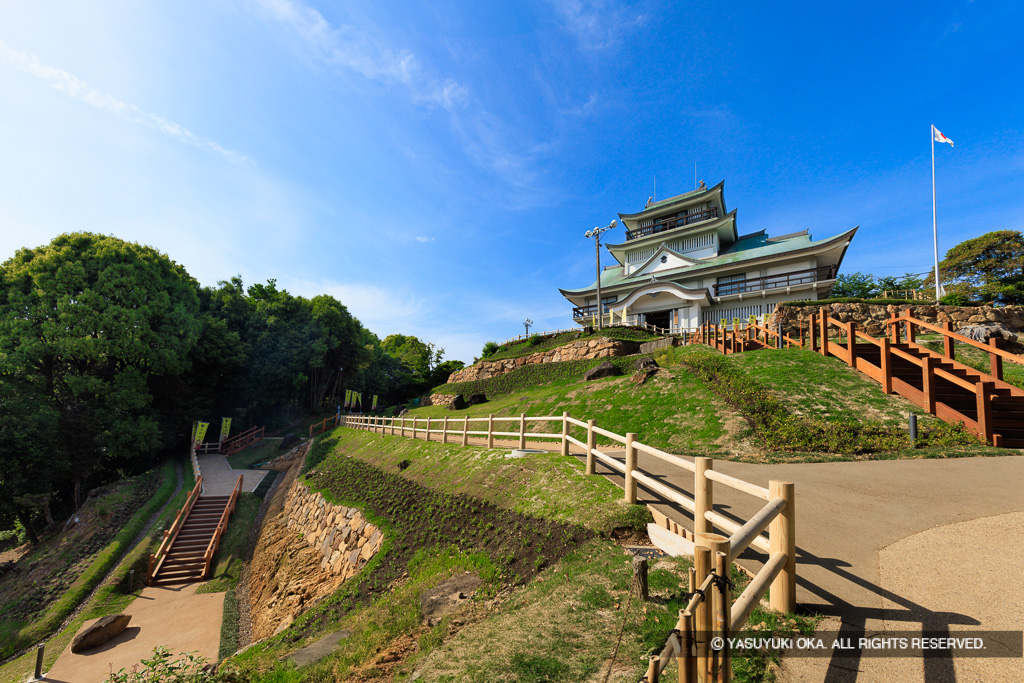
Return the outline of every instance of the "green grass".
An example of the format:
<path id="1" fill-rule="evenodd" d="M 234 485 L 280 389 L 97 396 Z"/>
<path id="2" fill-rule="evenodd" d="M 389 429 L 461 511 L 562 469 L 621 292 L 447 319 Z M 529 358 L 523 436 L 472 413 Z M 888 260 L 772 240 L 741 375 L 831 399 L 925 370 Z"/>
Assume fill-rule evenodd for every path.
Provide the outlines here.
<path id="1" fill-rule="evenodd" d="M 389 472 L 398 472 L 398 463 L 407 460 L 411 463 L 401 475 L 429 488 L 451 494 L 465 494 L 483 498 L 503 507 L 542 518 L 579 524 L 597 531 L 608 531 L 611 527 L 631 525 L 630 507 L 623 502 L 621 490 L 601 477 L 587 477 L 577 459 L 546 453 L 530 454 L 523 458 L 507 459 L 508 449 L 493 449 L 427 442 L 342 428 L 337 434 L 339 439 L 335 453 L 361 460 Z"/>
<path id="2" fill-rule="evenodd" d="M 177 510 L 183 503 L 194 482 L 190 468 L 186 462 L 183 468 L 185 479 L 179 494 L 167 502 L 175 484 L 173 461 L 166 461 L 162 470 L 165 477 L 161 486 L 145 508 L 150 508 L 143 518 L 147 520 L 160 505 L 159 499 L 162 495 L 166 504 L 149 535 L 126 555 L 112 575 L 110 581 L 97 590 L 88 604 L 78 616 L 46 642 L 44 661 L 44 670 L 50 668 L 86 621 L 110 614 L 122 612 L 138 595 L 144 582 L 148 556 L 158 546 L 163 529 L 167 527 Z M 0 666 L 0 683 L 23 683 L 34 670 L 36 655 L 34 650 Z M 134 568 L 134 592 L 128 589 L 128 576 Z M 144 513 L 145 509 L 132 518 L 132 523 Z M 137 529 L 132 538 L 139 533 Z"/>
<path id="3" fill-rule="evenodd" d="M 7 621 L 0 623 L 0 657 L 5 657 L 46 637 L 54 632 L 65 618 L 84 600 L 126 551 L 149 519 L 172 494 L 175 484 L 174 466 L 169 460 L 158 470 L 153 470 L 149 476 L 162 476 L 162 483 L 154 495 L 129 521 L 107 546 L 97 553 L 85 570 L 63 595 L 50 605 L 40 617 L 28 623 Z"/>
<path id="4" fill-rule="evenodd" d="M 241 451 L 231 455 L 227 458 L 230 465 L 233 469 L 247 469 L 255 464 L 264 462 L 277 456 L 279 448 L 281 444 L 281 439 L 277 438 L 268 438 Z"/>
<path id="5" fill-rule="evenodd" d="M 730 425 L 730 412 L 725 403 L 716 397 L 695 376 L 684 370 L 672 368 L 669 372 L 653 377 L 640 387 L 632 385 L 630 374 L 583 383 L 574 378 L 553 380 L 542 384 L 526 385 L 513 393 L 498 396 L 488 402 L 454 412 L 438 405 L 412 410 L 407 417 L 447 417 L 458 421 L 461 417 L 516 416 L 525 413 L 531 416 L 561 416 L 563 411 L 580 420 L 595 419 L 598 426 L 619 434 L 634 432 L 643 443 L 674 452 L 725 455 L 729 453 L 730 439 L 728 431 L 743 428 L 735 419 Z M 528 431 L 552 432 L 561 430 L 557 423 L 531 423 L 527 425 Z M 637 356 L 618 360 L 631 371 Z M 585 441 L 585 430 L 573 427 L 572 436 Z M 504 422 L 496 431 L 514 431 L 512 423 Z M 486 428 L 480 422 L 472 430 Z"/>

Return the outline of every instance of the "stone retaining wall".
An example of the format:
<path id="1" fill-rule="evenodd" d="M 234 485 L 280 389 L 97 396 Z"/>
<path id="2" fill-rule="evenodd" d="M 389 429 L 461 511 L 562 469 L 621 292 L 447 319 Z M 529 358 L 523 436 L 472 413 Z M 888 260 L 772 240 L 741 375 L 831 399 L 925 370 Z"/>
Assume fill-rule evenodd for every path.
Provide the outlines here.
<path id="1" fill-rule="evenodd" d="M 639 348 L 639 353 L 644 354 L 648 354 L 666 348 L 675 346 L 680 342 L 678 337 L 670 336 L 648 342 L 642 343 Z"/>
<path id="2" fill-rule="evenodd" d="M 768 321 L 771 330 L 778 324 L 783 324 L 784 333 L 792 337 L 802 327 L 806 332 L 811 314 L 821 317 L 823 308 L 829 317 L 844 322 L 853 321 L 868 334 L 874 336 L 885 336 L 885 322 L 895 314 L 900 317 L 909 311 L 912 316 L 926 322 L 939 325 L 947 321 L 952 322 L 954 331 L 971 324 L 1000 324 L 1006 328 L 1003 332 L 1004 337 L 1012 336 L 1017 343 L 1024 343 L 1024 306 L 993 307 L 989 306 L 971 307 L 901 304 L 897 305 L 876 305 L 865 303 L 834 303 L 818 306 L 778 306 Z"/>
<path id="3" fill-rule="evenodd" d="M 320 493 L 310 490 L 297 479 L 285 503 L 286 527 L 302 536 L 304 541 L 317 550 L 322 558 L 321 569 L 346 579 L 355 574 L 380 548 L 383 542 L 383 536 L 379 529 L 367 522 L 362 512 L 357 508 L 351 508 L 327 502 Z"/>
<path id="4" fill-rule="evenodd" d="M 636 342 L 617 340 L 602 337 L 595 339 L 580 340 L 552 349 L 517 358 L 505 359 L 492 361 L 484 360 L 474 365 L 451 374 L 447 383 L 466 382 L 489 378 L 506 374 L 526 365 L 550 363 L 632 355 L 638 351 L 640 344 Z"/>
<path id="5" fill-rule="evenodd" d="M 421 399 L 421 405 L 448 406 L 455 402 L 458 397 L 458 394 L 434 394 L 428 397 L 425 397 L 426 403 Z"/>

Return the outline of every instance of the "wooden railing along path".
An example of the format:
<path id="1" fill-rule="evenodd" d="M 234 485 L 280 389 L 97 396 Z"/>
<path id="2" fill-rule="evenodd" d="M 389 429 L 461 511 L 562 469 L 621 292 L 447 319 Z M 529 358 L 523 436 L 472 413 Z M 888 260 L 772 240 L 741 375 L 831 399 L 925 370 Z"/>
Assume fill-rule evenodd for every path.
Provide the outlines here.
<path id="1" fill-rule="evenodd" d="M 204 563 L 202 578 L 204 579 L 209 577 L 211 567 L 214 556 L 219 548 L 219 544 L 227 528 L 230 516 L 234 511 L 236 507 L 238 498 L 243 489 L 243 475 L 239 475 L 235 485 L 225 506 L 213 535 L 210 540 L 203 557 Z"/>
<path id="2" fill-rule="evenodd" d="M 624 475 L 624 499 L 635 504 L 640 486 L 693 514 L 694 530 L 673 540 L 695 556 L 695 577 L 706 590 L 714 575 L 728 577 L 732 561 L 750 546 L 767 555 L 768 559 L 734 604 L 723 581 L 716 601 L 695 600 L 680 615 L 676 630 L 686 638 L 674 633 L 665 647 L 672 652 L 664 657 L 652 659 L 648 680 L 654 682 L 674 655 L 682 668 L 695 673 L 697 680 L 729 680 L 729 651 L 714 652 L 709 645 L 716 636 L 724 637 L 740 630 L 769 589 L 771 609 L 792 613 L 796 604 L 795 488 L 792 482 L 770 480 L 768 489 L 714 470 L 714 459 L 701 457 L 691 460 L 639 442 L 635 433 L 620 434 L 598 427 L 593 420 L 582 421 L 564 413 L 560 416 L 542 416 L 435 418 L 342 415 L 341 426 L 395 436 L 407 436 L 448 443 L 450 437 L 466 447 L 470 436 L 483 437 L 488 448 L 494 448 L 496 437 L 514 437 L 522 450 L 528 439 L 551 439 L 559 442 L 561 456 L 569 456 L 571 444 L 585 450 L 587 475 L 595 475 L 597 461 Z M 737 523 L 714 508 L 714 483 L 721 484 L 766 502 L 746 523 Z M 662 483 L 637 466 L 640 452 L 693 474 L 693 496 Z M 624 463 L 598 448 L 598 436 L 610 444 L 621 444 L 625 450 Z M 527 423 L 555 423 L 561 427 L 557 432 L 527 432 Z M 516 429 L 499 431 L 494 424 L 511 422 Z M 653 534 L 663 533 L 654 525 L 648 525 Z M 714 534 L 715 527 L 730 535 Z M 473 423 L 487 429 L 472 429 Z"/>
<path id="3" fill-rule="evenodd" d="M 241 451 L 253 444 L 261 441 L 264 437 L 265 431 L 265 427 L 253 427 L 249 429 L 225 440 L 221 445 L 220 452 L 227 456 Z"/>
<path id="4" fill-rule="evenodd" d="M 184 504 L 177 514 L 170 528 L 163 533 L 163 540 L 156 553 L 150 555 L 147 570 L 147 585 L 152 585 L 153 579 L 160 570 L 167 556 L 169 550 L 176 539 L 192 508 L 201 495 L 202 489 L 202 476 L 198 475 L 193 489 L 189 494 Z"/>
<path id="5" fill-rule="evenodd" d="M 886 321 L 888 336 L 876 338 L 858 329 L 857 323 L 811 314 L 806 336 L 802 327 L 797 339 L 782 335 L 781 330 L 772 330 L 751 320 L 744 328 L 736 320 L 731 327 L 707 324 L 696 333 L 693 340 L 707 344 L 727 354 L 767 348 L 798 347 L 835 357 L 878 382 L 886 393 L 896 393 L 943 420 L 953 424 L 962 423 L 969 431 L 996 447 L 1024 447 L 1024 390 L 1003 381 L 1003 361 L 1024 365 L 1024 358 L 999 348 L 999 338 L 993 336 L 987 345 L 954 332 L 950 321 L 936 326 L 906 314 Z M 955 357 L 955 342 L 970 345 L 989 354 L 989 374 L 958 362 Z M 943 353 L 939 354 L 916 342 L 920 329 L 936 333 L 942 338 Z M 829 337 L 831 330 L 839 330 L 838 342 Z"/>

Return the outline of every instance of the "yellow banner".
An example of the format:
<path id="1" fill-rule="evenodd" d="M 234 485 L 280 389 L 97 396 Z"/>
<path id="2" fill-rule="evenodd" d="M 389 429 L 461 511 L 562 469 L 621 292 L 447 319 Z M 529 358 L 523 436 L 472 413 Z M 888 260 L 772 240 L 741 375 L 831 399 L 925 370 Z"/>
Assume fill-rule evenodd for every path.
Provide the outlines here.
<path id="1" fill-rule="evenodd" d="M 222 443 L 229 435 L 231 426 L 232 418 L 222 418 L 222 423 L 219 441 Z"/>
<path id="2" fill-rule="evenodd" d="M 372 402 L 372 406 L 371 410 L 376 410 L 378 401 L 378 397 L 377 395 L 373 395 Z"/>
<path id="3" fill-rule="evenodd" d="M 209 424 L 208 422 L 198 422 L 196 431 L 194 439 L 194 443 L 203 443 Z"/>
<path id="4" fill-rule="evenodd" d="M 352 390 L 346 390 L 344 406 L 347 411 L 351 407 L 351 400 Z"/>

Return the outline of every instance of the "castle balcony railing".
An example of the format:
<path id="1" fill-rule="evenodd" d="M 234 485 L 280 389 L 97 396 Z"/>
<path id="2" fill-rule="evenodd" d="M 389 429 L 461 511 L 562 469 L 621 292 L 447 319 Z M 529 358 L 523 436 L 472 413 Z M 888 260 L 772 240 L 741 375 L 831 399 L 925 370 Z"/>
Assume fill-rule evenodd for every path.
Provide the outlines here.
<path id="1" fill-rule="evenodd" d="M 716 297 L 783 288 L 835 279 L 837 272 L 837 266 L 831 265 L 811 269 L 795 271 L 724 283 L 713 284 L 714 293 Z"/>
<path id="2" fill-rule="evenodd" d="M 648 226 L 642 227 L 632 231 L 626 230 L 626 236 L 627 241 L 663 232 L 694 223 L 717 218 L 719 214 L 717 205 L 699 212 L 664 218 Z"/>

